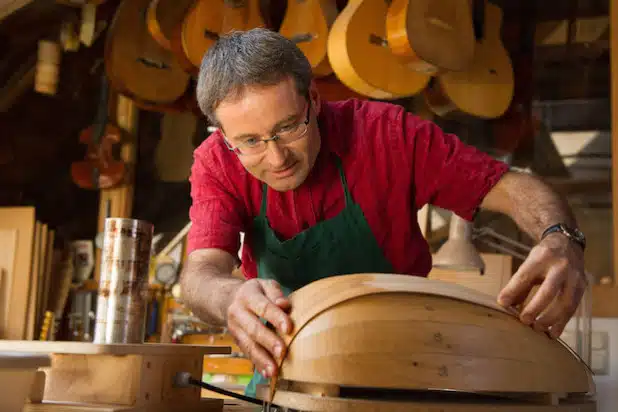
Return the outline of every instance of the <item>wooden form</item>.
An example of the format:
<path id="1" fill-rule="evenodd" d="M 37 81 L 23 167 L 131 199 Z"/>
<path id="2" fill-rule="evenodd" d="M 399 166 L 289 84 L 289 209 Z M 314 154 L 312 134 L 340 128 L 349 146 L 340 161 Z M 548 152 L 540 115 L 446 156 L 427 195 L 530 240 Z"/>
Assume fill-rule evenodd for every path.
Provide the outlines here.
<path id="1" fill-rule="evenodd" d="M 222 410 L 223 403 L 222 399 L 200 399 L 201 388 L 192 386 L 183 388 L 173 386 L 174 378 L 178 372 L 189 372 L 195 379 L 201 379 L 204 355 L 229 354 L 231 348 L 191 345 L 165 344 L 98 344 L 78 342 L 8 341 L 0 341 L 0 351 L 17 351 L 50 355 L 51 367 L 43 369 L 46 377 L 40 403 L 30 401 L 25 411 L 126 412 L 163 412 L 188 411 L 213 412 Z"/>
<path id="2" fill-rule="evenodd" d="M 0 398 L 0 409 L 4 412 L 20 412 L 29 397 L 37 398 L 31 394 L 31 388 L 36 387 L 38 368 L 43 367 L 47 367 L 51 365 L 51 360 L 48 355 L 16 352 L 4 353 L 0 351 L 0 385 L 3 389 Z"/>
<path id="3" fill-rule="evenodd" d="M 7 339 L 33 339 L 38 335 L 45 311 L 49 302 L 49 289 L 51 281 L 51 273 L 54 231 L 49 229 L 46 224 L 37 221 L 34 207 L 0 207 L 0 338 Z"/>
<path id="4" fill-rule="evenodd" d="M 567 345 L 525 325 L 518 320 L 516 311 L 501 308 L 492 296 L 455 284 L 426 278 L 383 274 L 358 274 L 327 278 L 313 283 L 293 293 L 291 318 L 295 327 L 291 334 L 284 336 L 287 352 L 281 360 L 279 378 L 271 382 L 269 398 L 276 404 L 307 411 L 356 410 L 411 410 L 426 411 L 439 409 L 443 412 L 497 410 L 505 399 L 509 401 L 503 410 L 513 411 L 526 402 L 530 411 L 565 410 L 593 411 L 595 386 L 587 366 Z M 432 399 L 399 401 L 394 404 L 377 404 L 378 395 L 367 404 L 343 395 L 344 391 L 367 391 L 369 387 L 380 392 L 380 397 L 395 390 L 406 395 L 439 391 Z M 463 402 L 454 402 L 451 409 L 445 407 L 453 391 L 473 398 Z"/>

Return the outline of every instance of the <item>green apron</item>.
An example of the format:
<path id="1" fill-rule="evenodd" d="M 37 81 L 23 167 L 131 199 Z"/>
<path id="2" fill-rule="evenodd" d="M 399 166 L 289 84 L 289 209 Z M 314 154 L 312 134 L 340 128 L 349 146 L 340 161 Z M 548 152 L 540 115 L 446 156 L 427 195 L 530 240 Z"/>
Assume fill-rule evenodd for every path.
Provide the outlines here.
<path id="1" fill-rule="evenodd" d="M 314 281 L 330 276 L 365 272 L 392 273 L 393 269 L 380 248 L 368 224 L 360 207 L 351 197 L 342 167 L 340 159 L 336 158 L 340 176 L 345 195 L 345 207 L 337 216 L 321 222 L 285 241 L 280 241 L 270 226 L 266 215 L 267 195 L 267 184 L 263 185 L 261 212 L 253 221 L 252 234 L 252 250 L 257 262 L 258 279 L 273 279 L 279 282 L 286 296 L 292 292 Z M 268 380 L 256 370 L 245 391 L 246 395 L 256 397 L 256 384 L 267 384 Z"/>

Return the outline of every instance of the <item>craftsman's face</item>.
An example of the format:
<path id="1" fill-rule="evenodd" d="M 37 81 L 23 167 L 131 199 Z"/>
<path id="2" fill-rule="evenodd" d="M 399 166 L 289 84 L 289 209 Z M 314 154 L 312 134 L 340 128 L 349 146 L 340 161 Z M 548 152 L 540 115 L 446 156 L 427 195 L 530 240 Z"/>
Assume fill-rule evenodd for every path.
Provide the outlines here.
<path id="1" fill-rule="evenodd" d="M 247 88 L 238 97 L 224 100 L 218 107 L 215 113 L 229 146 L 240 147 L 244 144 L 253 145 L 261 139 L 266 139 L 278 134 L 282 137 L 278 140 L 266 142 L 264 151 L 260 153 L 238 154 L 238 158 L 248 172 L 277 191 L 293 190 L 304 182 L 314 164 L 320 149 L 320 137 L 316 117 L 320 107 L 318 91 L 312 82 L 309 100 L 298 94 L 293 78 L 289 78 L 276 85 Z M 306 132 L 300 137 L 288 143 L 284 142 L 283 136 L 291 130 L 302 130 L 308 118 Z"/>

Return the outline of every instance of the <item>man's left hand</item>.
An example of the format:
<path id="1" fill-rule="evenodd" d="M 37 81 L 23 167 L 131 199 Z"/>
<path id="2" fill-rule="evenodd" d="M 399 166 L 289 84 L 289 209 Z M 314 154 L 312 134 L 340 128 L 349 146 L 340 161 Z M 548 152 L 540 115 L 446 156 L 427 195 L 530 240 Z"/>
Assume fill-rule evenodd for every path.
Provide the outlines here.
<path id="1" fill-rule="evenodd" d="M 523 304 L 534 286 L 540 284 L 536 293 L 522 309 L 520 313 L 520 319 L 524 324 L 531 325 L 537 330 L 549 332 L 553 338 L 559 337 L 576 310 L 585 290 L 587 283 L 584 267 L 584 254 L 582 248 L 562 234 L 556 233 L 547 236 L 537 245 L 532 249 L 528 256 L 498 296 L 498 304 L 507 307 Z"/>

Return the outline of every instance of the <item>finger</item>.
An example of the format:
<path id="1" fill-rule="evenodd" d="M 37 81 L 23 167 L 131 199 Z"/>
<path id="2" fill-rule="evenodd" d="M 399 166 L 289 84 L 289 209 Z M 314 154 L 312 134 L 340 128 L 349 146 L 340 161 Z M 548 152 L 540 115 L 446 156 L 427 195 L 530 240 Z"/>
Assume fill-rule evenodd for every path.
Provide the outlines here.
<path id="1" fill-rule="evenodd" d="M 266 280 L 261 282 L 262 287 L 267 297 L 276 304 L 281 307 L 282 306 L 289 307 L 290 303 L 288 298 L 286 298 L 278 282 L 274 280 Z"/>
<path id="2" fill-rule="evenodd" d="M 239 310 L 234 313 L 232 321 L 241 327 L 242 330 L 254 341 L 266 350 L 277 359 L 280 359 L 283 352 L 284 344 L 283 340 L 277 334 L 272 331 L 253 314 L 246 310 Z"/>
<path id="3" fill-rule="evenodd" d="M 234 324 L 230 329 L 230 331 L 233 335 L 238 345 L 242 350 L 245 355 L 249 357 L 254 364 L 256 368 L 263 376 L 268 378 L 274 376 L 277 369 L 277 365 L 271 355 L 260 345 L 256 342 L 238 325 Z"/>
<path id="4" fill-rule="evenodd" d="M 543 311 L 547 309 L 554 299 L 558 296 L 565 284 L 565 282 L 568 277 L 565 273 L 566 266 L 561 265 L 550 267 L 546 277 L 541 285 L 533 297 L 524 308 L 520 315 L 521 321 L 526 324 L 536 323 L 536 320 Z"/>
<path id="5" fill-rule="evenodd" d="M 535 282 L 535 278 L 539 272 L 539 259 L 535 254 L 531 253 L 528 257 L 520 266 L 515 274 L 511 278 L 505 287 L 501 291 L 498 296 L 498 303 L 505 307 L 514 306 L 523 302 L 526 298 Z"/>
<path id="6" fill-rule="evenodd" d="M 284 334 L 290 333 L 292 328 L 292 322 L 287 312 L 291 307 L 291 303 L 288 298 L 286 298 L 278 282 L 271 280 L 261 282 L 262 287 L 267 298 L 273 302 L 281 309 L 284 314 L 284 320 L 280 321 L 276 326 L 279 331 Z"/>
<path id="7" fill-rule="evenodd" d="M 289 333 L 287 332 L 291 327 L 291 322 L 288 315 L 278 306 L 271 301 L 264 293 L 266 292 L 262 290 L 254 293 L 249 293 L 244 296 L 243 303 L 249 310 L 272 324 L 284 333 Z"/>
<path id="8" fill-rule="evenodd" d="M 556 319 L 549 319 L 546 321 L 543 319 L 538 319 L 550 328 L 550 334 L 552 338 L 556 338 L 561 335 L 568 322 L 574 315 L 585 290 L 585 284 L 583 280 L 580 280 L 578 276 L 574 276 L 575 280 L 569 281 L 559 301 L 561 310 Z"/>

